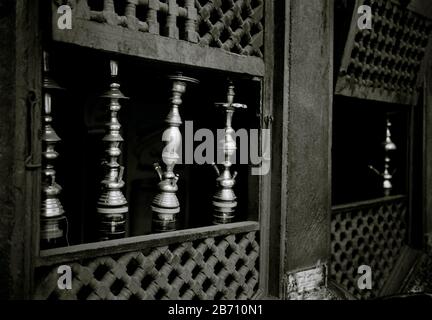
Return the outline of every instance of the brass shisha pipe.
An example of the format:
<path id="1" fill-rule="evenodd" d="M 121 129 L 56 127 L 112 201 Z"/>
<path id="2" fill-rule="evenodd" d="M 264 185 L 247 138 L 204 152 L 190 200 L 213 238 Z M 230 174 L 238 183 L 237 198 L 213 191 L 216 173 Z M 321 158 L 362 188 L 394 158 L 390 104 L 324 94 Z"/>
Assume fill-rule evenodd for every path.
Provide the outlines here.
<path id="1" fill-rule="evenodd" d="M 385 154 L 384 159 L 384 171 L 382 172 L 378 171 L 377 169 L 370 165 L 369 168 L 378 175 L 383 178 L 383 191 L 385 196 L 389 196 L 393 188 L 392 182 L 393 176 L 396 170 L 394 170 L 391 173 L 390 166 L 391 161 L 390 154 L 391 152 L 397 150 L 397 147 L 391 138 L 391 128 L 392 124 L 389 118 L 387 118 L 386 123 L 386 138 L 383 144 Z"/>
<path id="2" fill-rule="evenodd" d="M 43 52 L 44 62 L 44 77 L 43 82 L 44 98 L 43 121 L 42 141 L 44 149 L 42 153 L 43 158 L 42 181 L 43 179 L 40 230 L 40 235 L 42 246 L 57 246 L 54 242 L 63 237 L 64 233 L 60 226 L 61 220 L 65 218 L 63 207 L 58 197 L 62 190 L 61 186 L 56 181 L 56 171 L 53 162 L 57 159 L 59 155 L 55 147 L 61 140 L 51 125 L 53 120 L 52 115 L 52 92 L 56 90 L 63 90 L 50 76 L 49 56 L 47 52 Z"/>
<path id="3" fill-rule="evenodd" d="M 197 84 L 200 82 L 193 78 L 183 76 L 181 73 L 168 77 L 172 82 L 172 86 L 171 109 L 165 121 L 169 126 L 163 133 L 162 139 L 166 144 L 162 153 L 162 160 L 165 165 L 165 172 L 157 162 L 154 166 L 160 180 L 158 187 L 159 192 L 154 198 L 151 206 L 153 213 L 153 231 L 158 232 L 164 232 L 176 229 L 176 216 L 180 211 L 180 205 L 176 193 L 178 190 L 177 182 L 180 176 L 174 173 L 174 168 L 180 158 L 179 151 L 182 141 L 182 136 L 179 128 L 182 123 L 181 117 L 179 112 L 179 108 L 182 103 L 182 95 L 186 92 L 187 84 Z"/>
<path id="4" fill-rule="evenodd" d="M 110 120 L 106 125 L 107 131 L 102 141 L 108 146 L 105 151 L 106 155 L 103 165 L 106 173 L 101 183 L 102 191 L 97 203 L 97 212 L 99 216 L 99 226 L 100 240 L 105 240 L 121 238 L 125 236 L 125 216 L 128 212 L 127 201 L 121 190 L 125 184 L 123 180 L 124 167 L 119 164 L 118 160 L 122 152 L 120 146 L 123 141 L 123 139 L 120 133 L 121 127 L 118 118 L 118 114 L 121 109 L 120 100 L 127 99 L 120 90 L 120 86 L 117 81 L 118 73 L 118 62 L 111 60 L 110 65 L 111 77 L 112 79 L 109 90 L 100 97 L 109 100 L 108 108 L 109 108 Z"/>
<path id="5" fill-rule="evenodd" d="M 214 210 L 213 219 L 213 224 L 224 224 L 232 222 L 237 204 L 237 198 L 234 192 L 233 188 L 236 182 L 237 172 L 231 174 L 232 158 L 236 153 L 237 148 L 235 139 L 233 138 L 234 130 L 232 127 L 232 121 L 234 113 L 236 109 L 246 109 L 247 105 L 236 103 L 234 103 L 235 92 L 233 83 L 230 80 L 228 84 L 227 102 L 223 103 L 215 103 L 216 107 L 221 108 L 225 111 L 226 120 L 225 121 L 225 126 L 224 139 L 221 143 L 221 149 L 224 154 L 224 161 L 222 165 L 222 170 L 220 170 L 216 164 L 212 164 L 218 176 L 216 182 L 217 190 L 213 197 L 213 206 Z"/>

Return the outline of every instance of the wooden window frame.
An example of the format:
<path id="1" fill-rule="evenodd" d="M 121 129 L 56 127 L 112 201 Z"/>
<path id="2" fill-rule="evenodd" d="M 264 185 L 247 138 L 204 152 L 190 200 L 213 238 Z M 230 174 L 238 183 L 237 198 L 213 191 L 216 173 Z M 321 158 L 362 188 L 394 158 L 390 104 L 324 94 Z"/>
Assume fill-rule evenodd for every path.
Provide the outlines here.
<path id="1" fill-rule="evenodd" d="M 31 298 L 34 291 L 35 282 L 35 270 L 41 266 L 68 261 L 72 258 L 86 258 L 144 248 L 156 244 L 166 244 L 211 236 L 218 236 L 238 232 L 259 231 L 260 235 L 260 278 L 259 283 L 260 293 L 256 298 L 264 297 L 270 294 L 274 296 L 275 292 L 269 292 L 269 261 L 276 252 L 269 250 L 273 243 L 278 248 L 280 237 L 270 239 L 270 223 L 272 211 L 271 204 L 272 175 L 273 169 L 266 175 L 259 177 L 259 203 L 258 222 L 244 222 L 234 223 L 223 226 L 212 226 L 194 229 L 182 230 L 161 234 L 155 234 L 118 240 L 98 242 L 48 250 L 40 250 L 39 243 L 39 210 L 41 203 L 41 167 L 35 167 L 27 174 L 26 213 L 28 236 L 25 253 L 28 260 L 25 265 L 27 277 L 21 280 L 25 283 L 24 297 Z M 221 70 L 230 73 L 247 74 L 259 77 L 262 81 L 261 106 L 261 128 L 272 129 L 273 105 L 274 57 L 270 54 L 264 54 L 264 61 L 254 57 L 246 59 L 238 55 L 223 52 L 215 52 L 213 57 L 215 62 L 209 65 L 200 65 L 188 60 L 186 64 L 195 65 L 202 68 L 218 69 L 222 60 L 230 62 Z M 34 66 L 42 66 L 42 53 L 43 43 L 47 42 L 48 35 L 43 27 L 43 19 L 47 19 L 46 13 L 38 2 L 23 0 L 26 4 L 23 14 L 27 12 L 32 15 L 31 30 L 38 30 L 31 52 L 28 56 L 28 63 L 24 65 L 29 68 L 29 76 L 34 77 L 34 91 L 38 102 L 37 107 L 31 110 L 32 114 L 30 127 L 31 137 L 29 141 L 33 163 L 41 163 L 42 146 L 39 134 L 41 130 L 42 77 L 41 69 Z M 272 52 L 274 45 L 274 1 L 265 0 L 265 26 L 264 47 L 266 52 Z M 191 44 L 168 39 L 160 39 L 167 45 L 173 47 L 175 41 L 182 52 L 186 52 L 190 49 L 198 52 L 202 49 L 191 49 Z M 161 59 L 176 64 L 175 55 L 169 55 Z M 252 73 L 249 65 L 249 61 L 254 61 Z M 157 57 L 144 54 L 148 58 L 158 60 Z M 138 51 L 134 56 L 143 56 Z M 148 35 L 142 35 L 145 40 Z M 34 35 L 34 31 L 29 36 Z"/>

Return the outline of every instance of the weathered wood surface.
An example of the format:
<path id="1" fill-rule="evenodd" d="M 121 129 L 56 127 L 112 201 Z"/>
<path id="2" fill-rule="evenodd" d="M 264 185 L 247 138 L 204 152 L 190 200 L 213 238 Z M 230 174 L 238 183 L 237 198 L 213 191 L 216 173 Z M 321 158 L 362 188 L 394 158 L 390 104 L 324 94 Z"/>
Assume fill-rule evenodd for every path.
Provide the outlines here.
<path id="1" fill-rule="evenodd" d="M 38 2 L 29 0 L 0 0 L 0 7 L 0 60 L 0 169 L 0 269 L 2 273 L 0 280 L 0 298 L 11 299 L 21 299 L 29 296 L 32 282 L 32 262 L 34 251 L 33 212 L 38 213 L 38 203 L 38 194 L 34 187 L 39 184 L 39 173 L 37 164 L 40 160 L 38 141 L 38 128 L 36 124 L 39 116 L 38 101 L 41 101 L 40 86 L 40 35 L 38 27 Z"/>
<path id="2" fill-rule="evenodd" d="M 284 272 L 315 266 L 318 261 L 324 262 L 329 258 L 330 250 L 331 162 L 331 130 L 333 73 L 332 50 L 333 36 L 332 23 L 333 1 L 312 0 L 308 1 L 292 0 L 287 15 L 290 19 L 285 31 L 289 40 L 286 55 L 284 82 L 284 89 L 287 95 L 284 99 L 285 117 L 283 124 L 285 139 L 282 157 L 282 192 L 280 200 L 282 214 L 287 214 L 282 223 L 285 246 L 281 252 Z"/>
<path id="3" fill-rule="evenodd" d="M 424 83 L 424 122 L 425 127 L 424 152 L 424 192 L 425 198 L 424 202 L 425 210 L 425 224 L 424 228 L 430 248 L 432 248 L 432 197 L 430 196 L 432 193 L 432 139 L 427 137 L 432 137 L 432 72 L 431 63 L 429 63 Z"/>
<path id="4" fill-rule="evenodd" d="M 270 167 L 268 174 L 259 177 L 260 244 L 260 287 L 262 292 L 266 295 L 277 295 L 277 290 L 279 270 L 279 254 L 280 235 L 276 232 L 272 232 L 271 224 L 275 219 L 280 219 L 279 213 L 273 210 L 271 201 L 272 193 L 272 181 L 279 178 L 277 174 L 275 176 Z M 262 87 L 262 107 L 261 128 L 266 129 L 270 129 L 273 134 L 276 129 L 273 125 L 274 105 L 274 54 L 268 54 L 264 56 L 265 68 L 265 74 Z M 274 52 L 275 42 L 275 24 L 280 22 L 276 20 L 275 11 L 275 5 L 274 1 L 265 1 L 265 7 L 266 17 L 264 31 L 264 51 L 270 53 Z M 272 145 L 269 148 L 270 155 L 275 155 L 273 158 L 279 158 L 276 154 L 280 151 Z"/>
<path id="5" fill-rule="evenodd" d="M 11 263 L 13 258 L 12 253 L 13 253 L 11 241 L 12 239 L 11 230 L 14 223 L 15 206 L 14 173 L 14 162 L 15 144 L 10 142 L 15 140 L 14 134 L 15 132 L 14 123 L 16 110 L 15 109 L 15 63 L 16 59 L 14 46 L 15 44 L 15 33 L 11 32 L 15 26 L 15 6 L 13 1 L 0 1 L 0 11 L 2 15 L 0 22 L 0 33 L 5 36 L 0 37 L 0 48 L 10 47 L 12 50 L 0 50 L 0 97 L 2 102 L 0 104 L 1 115 L 0 120 L 0 182 L 0 208 L 1 212 L 0 229 L 0 269 L 5 273 L 0 279 L 0 297 L 7 298 L 12 294 L 11 281 L 13 281 L 13 276 Z"/>

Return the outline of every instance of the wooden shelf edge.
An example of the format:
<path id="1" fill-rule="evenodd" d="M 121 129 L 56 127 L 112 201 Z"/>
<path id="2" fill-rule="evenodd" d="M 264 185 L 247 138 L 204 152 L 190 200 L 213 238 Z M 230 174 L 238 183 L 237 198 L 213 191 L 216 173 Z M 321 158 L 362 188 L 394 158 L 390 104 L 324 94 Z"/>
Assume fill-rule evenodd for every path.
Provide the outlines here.
<path id="1" fill-rule="evenodd" d="M 351 203 L 333 206 L 332 207 L 332 213 L 337 213 L 341 211 L 345 211 L 361 207 L 370 206 L 376 204 L 392 202 L 394 201 L 406 199 L 408 197 L 405 195 L 393 195 L 395 196 L 390 196 L 384 197 L 368 200 Z"/>
<path id="2" fill-rule="evenodd" d="M 54 22 L 53 29 L 53 40 L 56 41 L 104 51 L 123 54 L 161 62 L 164 62 L 193 67 L 199 67 L 248 75 L 253 77 L 256 76 L 260 77 L 264 76 L 265 68 L 264 60 L 258 57 L 235 54 L 219 48 L 205 47 L 185 41 L 137 31 L 132 31 L 122 27 L 99 23 L 77 18 L 74 23 L 73 29 L 59 30 Z"/>
<path id="3" fill-rule="evenodd" d="M 245 221 L 247 222 L 241 222 L 222 225 L 218 225 L 199 228 L 174 231 L 165 233 L 153 234 L 135 237 L 92 243 L 52 249 L 41 251 L 39 256 L 36 259 L 36 267 L 47 266 L 102 256 L 142 250 L 148 248 L 165 246 L 171 244 L 192 241 L 206 238 L 257 231 L 261 228 L 258 222 Z"/>

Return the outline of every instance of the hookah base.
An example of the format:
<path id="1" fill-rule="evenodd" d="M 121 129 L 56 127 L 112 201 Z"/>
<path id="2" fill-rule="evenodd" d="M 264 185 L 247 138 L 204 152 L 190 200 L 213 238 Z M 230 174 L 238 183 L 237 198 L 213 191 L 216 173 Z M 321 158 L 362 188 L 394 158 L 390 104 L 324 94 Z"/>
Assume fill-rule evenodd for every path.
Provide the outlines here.
<path id="1" fill-rule="evenodd" d="M 63 237 L 64 233 L 60 226 L 61 221 L 65 219 L 64 215 L 59 217 L 47 218 L 41 218 L 40 222 L 41 226 L 40 235 L 41 241 L 48 242 L 59 239 Z"/>
<path id="2" fill-rule="evenodd" d="M 213 224 L 216 225 L 232 223 L 234 218 L 234 215 L 228 216 L 230 215 L 220 215 L 214 214 L 213 217 Z"/>
<path id="3" fill-rule="evenodd" d="M 177 229 L 176 221 L 176 216 L 180 211 L 180 207 L 172 208 L 162 208 L 154 206 L 151 206 L 153 212 L 152 227 L 153 232 L 166 232 L 173 231 Z"/>
<path id="4" fill-rule="evenodd" d="M 59 199 L 55 198 L 48 198 L 42 201 L 42 203 L 41 218 L 46 219 L 52 219 L 60 217 L 64 214 L 64 210 L 61 204 Z"/>
<path id="5" fill-rule="evenodd" d="M 156 233 L 161 233 L 173 231 L 177 230 L 176 220 L 169 221 L 153 219 L 152 224 L 152 231 Z"/>
<path id="6" fill-rule="evenodd" d="M 225 224 L 230 223 L 233 221 L 235 214 L 235 208 L 237 207 L 237 203 L 236 201 L 232 202 L 227 202 L 213 201 L 214 210 L 213 219 L 213 223 L 217 225 L 218 224 Z"/>
<path id="7" fill-rule="evenodd" d="M 128 211 L 128 207 L 122 207 L 118 208 L 96 208 L 99 215 L 99 238 L 101 241 L 108 240 L 124 238 L 125 234 L 125 215 Z"/>

